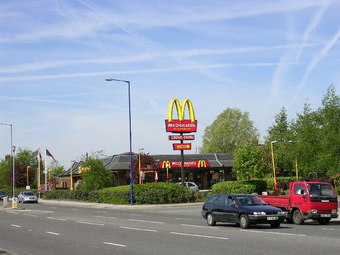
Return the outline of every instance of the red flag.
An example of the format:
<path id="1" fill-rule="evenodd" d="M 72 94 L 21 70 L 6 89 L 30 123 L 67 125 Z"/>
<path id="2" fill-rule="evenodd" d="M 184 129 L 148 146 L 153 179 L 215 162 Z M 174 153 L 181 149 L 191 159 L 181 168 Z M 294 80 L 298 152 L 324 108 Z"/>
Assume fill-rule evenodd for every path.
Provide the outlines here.
<path id="1" fill-rule="evenodd" d="M 47 156 L 52 157 L 52 159 L 56 162 L 57 162 L 55 158 L 53 156 L 48 150 L 47 148 L 46 150 L 46 154 Z"/>

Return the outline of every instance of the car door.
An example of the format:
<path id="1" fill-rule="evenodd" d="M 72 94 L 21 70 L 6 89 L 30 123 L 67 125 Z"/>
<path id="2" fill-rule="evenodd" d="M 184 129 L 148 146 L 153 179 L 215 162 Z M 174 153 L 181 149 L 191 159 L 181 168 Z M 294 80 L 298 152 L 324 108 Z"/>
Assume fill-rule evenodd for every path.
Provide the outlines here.
<path id="1" fill-rule="evenodd" d="M 237 206 L 235 202 L 235 200 L 232 196 L 228 196 L 226 199 L 226 204 L 224 208 L 224 216 L 226 220 L 226 221 L 231 222 L 237 222 L 238 218 L 238 210 Z"/>
<path id="2" fill-rule="evenodd" d="M 225 204 L 227 196 L 225 195 L 219 195 L 215 200 L 212 207 L 212 213 L 216 221 L 225 221 Z"/>

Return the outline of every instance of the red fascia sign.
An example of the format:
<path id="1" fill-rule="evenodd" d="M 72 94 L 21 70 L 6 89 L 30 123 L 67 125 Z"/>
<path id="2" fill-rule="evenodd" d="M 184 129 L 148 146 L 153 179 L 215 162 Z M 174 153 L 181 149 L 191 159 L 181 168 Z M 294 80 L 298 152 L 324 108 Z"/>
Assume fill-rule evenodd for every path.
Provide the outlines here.
<path id="1" fill-rule="evenodd" d="M 191 150 L 191 143 L 175 143 L 177 144 L 173 144 L 173 149 L 176 150 Z"/>
<path id="2" fill-rule="evenodd" d="M 193 140 L 195 139 L 195 135 L 169 135 L 169 140 Z"/>
<path id="3" fill-rule="evenodd" d="M 207 160 L 199 160 L 195 161 L 184 161 L 184 166 L 185 168 L 189 167 L 194 168 L 201 168 L 210 167 L 209 161 Z M 162 168 L 180 168 L 182 163 L 180 162 L 182 161 L 161 161 L 159 165 L 161 169 Z M 168 164 L 165 164 L 166 163 Z"/>

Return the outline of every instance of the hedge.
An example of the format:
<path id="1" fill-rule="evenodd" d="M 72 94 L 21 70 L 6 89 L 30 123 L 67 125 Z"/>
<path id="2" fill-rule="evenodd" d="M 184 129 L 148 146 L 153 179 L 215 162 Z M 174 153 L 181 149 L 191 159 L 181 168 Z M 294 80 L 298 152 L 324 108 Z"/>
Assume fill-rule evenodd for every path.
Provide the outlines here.
<path id="1" fill-rule="evenodd" d="M 253 180 L 249 181 L 227 181 L 218 183 L 213 185 L 212 188 L 212 192 L 213 194 L 226 193 L 234 193 L 245 194 L 256 193 L 261 194 L 261 192 L 266 190 L 267 189 L 267 185 L 266 181 L 262 180 Z"/>

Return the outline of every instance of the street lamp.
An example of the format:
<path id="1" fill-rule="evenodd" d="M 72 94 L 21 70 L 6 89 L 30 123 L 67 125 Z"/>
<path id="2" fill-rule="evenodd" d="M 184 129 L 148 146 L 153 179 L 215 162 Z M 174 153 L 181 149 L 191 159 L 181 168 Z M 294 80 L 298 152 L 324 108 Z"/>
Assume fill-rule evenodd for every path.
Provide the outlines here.
<path id="1" fill-rule="evenodd" d="M 139 148 L 138 151 L 139 151 L 138 158 L 139 156 L 138 162 L 139 160 L 139 184 L 141 184 L 141 151 L 144 151 L 144 148 Z"/>
<path id="2" fill-rule="evenodd" d="M 129 120 L 129 146 L 130 152 L 129 150 L 130 158 L 130 204 L 133 205 L 134 196 L 133 195 L 133 181 L 132 156 L 132 140 L 131 121 L 131 105 L 130 86 L 130 81 L 124 80 L 115 79 L 111 78 L 107 78 L 104 80 L 109 81 L 114 81 L 126 83 L 128 86 L 128 102 Z"/>
<path id="3" fill-rule="evenodd" d="M 70 189 L 72 192 L 73 188 L 73 166 L 75 162 L 76 161 L 71 161 L 70 174 Z"/>
<path id="4" fill-rule="evenodd" d="M 28 168 L 29 170 L 30 166 L 27 166 L 26 169 L 26 185 L 28 188 L 29 184 L 29 173 Z"/>
<path id="5" fill-rule="evenodd" d="M 296 176 L 296 180 L 299 181 L 298 165 L 297 156 L 296 154 L 295 160 L 295 164 Z M 290 143 L 294 143 L 295 145 L 295 142 L 291 140 L 287 141 Z"/>
<path id="6" fill-rule="evenodd" d="M 12 124 L 2 123 L 0 123 L 0 125 L 3 125 L 10 126 L 10 132 L 11 146 L 11 150 L 12 166 L 12 196 L 14 199 L 15 195 L 15 160 L 14 158 L 15 146 L 13 146 L 13 135 L 12 128 L 13 130 Z"/>
<path id="7" fill-rule="evenodd" d="M 273 144 L 277 142 L 278 141 L 271 141 L 271 146 L 272 162 L 273 173 L 274 183 L 274 191 L 277 191 L 278 189 L 277 181 L 276 178 L 276 174 L 274 154 Z"/>

